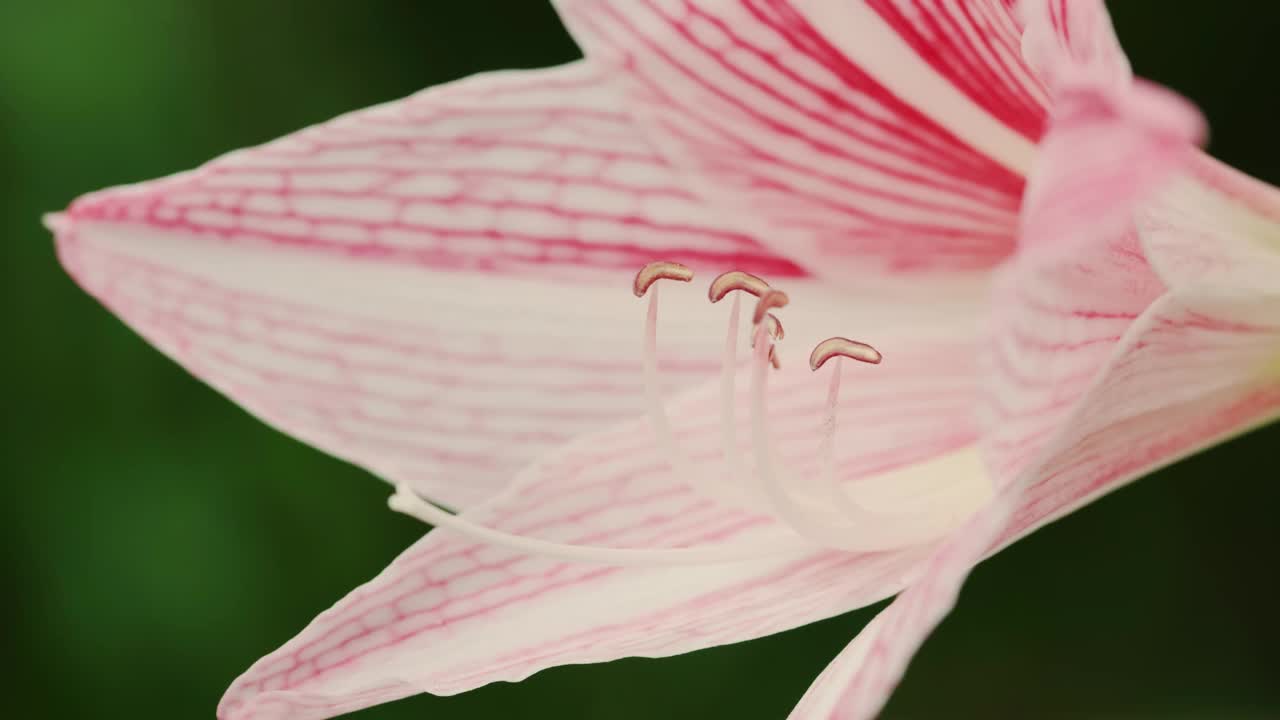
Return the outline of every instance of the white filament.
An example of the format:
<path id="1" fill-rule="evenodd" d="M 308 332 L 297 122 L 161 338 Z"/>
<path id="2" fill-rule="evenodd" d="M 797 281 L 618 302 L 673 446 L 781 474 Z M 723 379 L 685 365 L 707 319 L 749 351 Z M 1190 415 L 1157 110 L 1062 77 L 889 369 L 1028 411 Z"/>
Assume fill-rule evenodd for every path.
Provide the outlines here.
<path id="1" fill-rule="evenodd" d="M 768 356 L 773 343 L 762 323 L 755 327 L 755 340 L 751 372 L 751 428 L 758 480 L 774 510 L 782 520 L 792 526 L 800 534 L 824 545 L 835 546 L 843 540 L 841 528 L 829 527 L 819 518 L 799 506 L 778 481 L 779 476 L 775 471 L 766 423 L 767 414 L 767 380 L 770 367 Z"/>
<path id="2" fill-rule="evenodd" d="M 835 357 L 828 361 L 831 366 L 831 379 L 829 383 L 824 417 L 820 432 L 819 455 L 821 462 L 820 476 L 822 483 L 829 491 L 830 499 L 843 509 L 843 505 L 848 504 L 849 500 L 835 475 L 834 458 L 834 441 L 837 425 L 840 387 L 843 368 L 840 357 Z"/>
<path id="3" fill-rule="evenodd" d="M 874 552 L 920 544 L 936 538 L 954 524 L 956 509 L 948 503 L 933 503 L 915 512 L 882 512 L 870 510 L 849 496 L 836 474 L 834 453 L 842 369 L 841 358 L 833 358 L 824 419 L 819 441 L 820 481 L 826 497 L 806 497 L 792 492 L 798 487 L 777 473 L 768 431 L 767 383 L 774 340 L 763 322 L 754 327 L 750 396 L 751 441 L 754 447 L 756 479 L 771 510 L 781 522 L 747 540 L 668 548 L 616 548 L 556 542 L 510 533 L 480 524 L 432 505 L 402 483 L 388 502 L 392 509 L 480 542 L 527 554 L 575 562 L 620 566 L 668 566 L 731 563 L 814 550 L 823 547 L 862 552 Z M 649 287 L 649 302 L 645 318 L 642 360 L 647 414 L 660 453 L 667 459 L 675 476 L 694 491 L 707 496 L 743 495 L 734 481 L 746 477 L 735 434 L 736 399 L 735 376 L 741 305 L 739 293 L 735 293 L 724 349 L 720 388 L 720 436 L 725 482 L 691 472 L 691 460 L 676 440 L 661 397 L 657 354 L 658 284 Z"/>
<path id="4" fill-rule="evenodd" d="M 661 386 L 659 377 L 657 343 L 658 297 L 659 284 L 655 283 L 648 289 L 649 301 L 644 327 L 644 342 L 642 359 L 646 408 L 649 421 L 656 438 L 659 451 L 668 461 L 675 476 L 692 490 L 706 497 L 722 500 L 729 500 L 732 493 L 727 490 L 727 484 L 709 476 L 693 472 L 689 458 L 674 437 L 661 395 Z"/>
<path id="5" fill-rule="evenodd" d="M 729 480 L 746 477 L 738 450 L 735 419 L 737 346 L 740 341 L 739 330 L 741 303 L 741 292 L 734 292 L 725 343 L 720 382 L 720 421 L 722 457 Z"/>
<path id="6" fill-rule="evenodd" d="M 657 321 L 659 290 L 659 283 L 655 283 L 648 290 L 649 300 L 644 329 L 644 343 L 642 357 L 645 399 L 648 418 L 657 440 L 659 449 L 668 459 L 677 475 L 683 478 L 688 478 L 688 458 L 676 443 L 662 402 L 657 359 Z"/>
<path id="7" fill-rule="evenodd" d="M 827 489 L 827 497 L 846 518 L 860 522 L 866 522 L 868 516 L 867 512 L 856 504 L 836 475 L 834 457 L 835 438 L 838 424 L 839 395 L 843 370 L 843 358 L 837 356 L 829 359 L 831 378 L 829 382 L 824 418 L 820 433 L 819 455 L 821 463 L 820 477 L 822 485 Z"/>
<path id="8" fill-rule="evenodd" d="M 880 513 L 862 509 L 849 499 L 840 508 L 844 521 L 834 520 L 817 505 L 812 509 L 804 507 L 787 492 L 787 487 L 794 487 L 794 483 L 782 483 L 775 466 L 767 426 L 767 380 L 769 372 L 769 347 L 773 342 L 762 325 L 756 328 L 756 344 L 752 367 L 751 408 L 752 442 L 754 446 L 757 472 L 761 484 L 779 518 L 794 528 L 800 535 L 829 547 L 860 552 L 874 552 L 920 544 L 936 538 L 948 527 L 936 513 Z M 835 483 L 833 463 L 829 464 L 830 481 Z M 834 421 L 834 412 L 829 407 L 828 418 Z M 830 430 L 833 436 L 835 428 L 832 421 Z"/>
<path id="9" fill-rule="evenodd" d="M 437 527 L 450 530 L 473 540 L 527 554 L 573 562 L 621 566 L 656 566 L 699 565 L 739 562 L 813 549 L 812 545 L 802 542 L 795 534 L 788 531 L 783 534 L 776 531 L 749 542 L 726 543 L 674 548 L 615 548 L 554 542 L 505 532 L 476 523 L 441 509 L 424 500 L 407 485 L 401 483 L 387 503 L 391 509 Z"/>

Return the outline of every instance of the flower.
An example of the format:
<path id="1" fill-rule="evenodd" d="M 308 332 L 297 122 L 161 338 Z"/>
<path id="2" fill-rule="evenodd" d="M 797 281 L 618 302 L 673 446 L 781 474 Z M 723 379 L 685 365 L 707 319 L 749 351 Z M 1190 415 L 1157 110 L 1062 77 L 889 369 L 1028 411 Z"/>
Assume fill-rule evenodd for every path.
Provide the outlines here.
<path id="1" fill-rule="evenodd" d="M 1280 409 L 1280 328 L 1277 324 L 1280 194 L 1194 153 L 1200 117 L 1169 93 L 1134 80 L 1100 3 L 1035 0 L 1015 14 L 1005 0 L 954 3 L 566 0 L 559 5 L 588 58 L 560 69 L 481 76 L 343 118 L 165 180 L 89 195 L 52 220 L 62 261 L 75 279 L 158 347 L 265 420 L 397 483 L 396 508 L 445 524 L 233 684 L 218 711 L 223 718 L 322 718 L 416 692 L 452 693 L 559 664 L 671 654 L 775 632 L 899 594 L 813 684 L 794 717 L 867 717 L 878 711 L 918 644 L 950 607 L 969 568 L 982 557 L 1145 472 L 1274 417 Z M 751 272 L 786 292 L 786 300 L 740 274 L 721 282 L 762 295 L 751 366 L 738 371 L 734 309 L 693 300 L 672 282 L 709 269 Z M 786 353 L 837 333 L 872 342 L 885 361 L 870 368 L 842 360 L 880 357 L 845 339 L 820 346 L 817 377 Z M 635 342 L 625 284 L 639 266 L 651 269 L 643 344 Z M 453 518 L 422 497 L 466 509 Z M 710 331 L 729 320 L 728 345 Z"/>

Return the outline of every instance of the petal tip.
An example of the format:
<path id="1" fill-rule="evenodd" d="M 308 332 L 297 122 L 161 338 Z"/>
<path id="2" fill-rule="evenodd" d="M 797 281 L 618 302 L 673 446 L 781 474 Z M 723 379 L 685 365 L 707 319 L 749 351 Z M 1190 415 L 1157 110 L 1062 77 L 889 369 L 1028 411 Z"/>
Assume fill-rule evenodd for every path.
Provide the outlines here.
<path id="1" fill-rule="evenodd" d="M 72 222 L 70 216 L 65 212 L 51 212 L 43 214 L 41 221 L 44 227 L 55 234 L 61 234 L 69 230 Z"/>

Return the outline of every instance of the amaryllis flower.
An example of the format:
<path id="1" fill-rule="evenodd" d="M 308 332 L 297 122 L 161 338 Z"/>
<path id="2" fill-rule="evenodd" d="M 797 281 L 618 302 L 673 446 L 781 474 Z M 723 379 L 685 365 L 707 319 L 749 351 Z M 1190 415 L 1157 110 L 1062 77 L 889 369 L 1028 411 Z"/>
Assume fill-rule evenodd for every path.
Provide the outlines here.
<path id="1" fill-rule="evenodd" d="M 450 694 L 560 664 L 673 654 L 778 632 L 899 594 L 811 686 L 793 718 L 875 715 L 923 638 L 950 608 L 964 576 L 979 559 L 1136 477 L 1280 414 L 1280 193 L 1199 155 L 1200 116 L 1176 96 L 1133 78 L 1100 1 L 928 0 L 563 0 L 559 6 L 587 59 L 556 69 L 483 75 L 345 117 L 171 178 L 89 195 L 52 220 L 61 259 L 76 280 L 164 352 L 268 422 L 396 483 L 393 507 L 441 526 L 233 683 L 218 710 L 223 719 L 323 718 L 419 692 Z"/>

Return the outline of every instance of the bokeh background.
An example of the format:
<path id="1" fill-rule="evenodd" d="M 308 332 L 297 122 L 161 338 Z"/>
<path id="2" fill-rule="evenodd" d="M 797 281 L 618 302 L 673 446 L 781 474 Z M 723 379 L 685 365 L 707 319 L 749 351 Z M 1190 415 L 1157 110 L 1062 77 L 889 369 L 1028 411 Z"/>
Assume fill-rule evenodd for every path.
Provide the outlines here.
<path id="1" fill-rule="evenodd" d="M 420 525 L 385 510 L 386 485 L 258 423 L 144 344 L 61 274 L 39 217 L 86 190 L 163 175 L 341 113 L 481 70 L 554 64 L 578 55 L 548 6 L 539 1 L 133 0 L 0 1 L 0 294 L 4 321 L 1 542 L 4 552 L 4 718 L 209 718 L 223 689 L 241 671 L 386 563 L 421 533 Z M 1276 610 L 1280 429 L 1272 427 L 1181 463 L 1039 533 L 982 566 L 968 583 L 958 611 L 925 646 L 885 717 L 1280 718 L 1280 613 Z M 359 713 L 359 718 L 782 718 L 819 670 L 871 616 L 864 610 L 766 640 L 664 660 L 636 660 L 547 671 L 519 685 L 495 685 L 456 698 L 421 697 Z M 1280 4 L 1250 1 L 1130 0 L 1112 3 L 1116 23 L 1138 71 L 1195 98 L 1212 120 L 1214 154 L 1275 184 L 1280 178 L 1274 107 Z"/>

